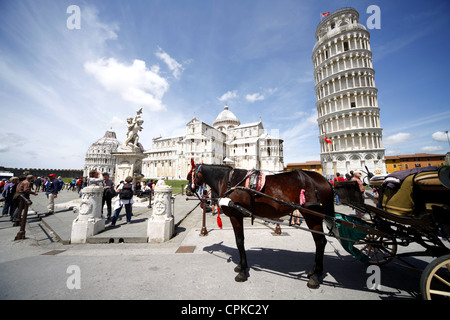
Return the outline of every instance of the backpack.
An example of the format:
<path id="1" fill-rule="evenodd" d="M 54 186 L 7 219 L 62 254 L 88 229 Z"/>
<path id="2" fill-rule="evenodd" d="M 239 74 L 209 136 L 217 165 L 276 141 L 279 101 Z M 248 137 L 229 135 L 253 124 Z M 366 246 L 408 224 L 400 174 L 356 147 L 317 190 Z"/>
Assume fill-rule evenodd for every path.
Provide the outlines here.
<path id="1" fill-rule="evenodd" d="M 3 195 L 7 200 L 12 199 L 16 191 L 17 185 L 17 183 L 13 184 L 15 185 L 10 185 L 5 191 L 4 189 Z"/>
<path id="2" fill-rule="evenodd" d="M 133 184 L 125 183 L 119 193 L 119 198 L 122 200 L 128 200 L 132 199 L 133 195 L 132 185 Z"/>
<path id="3" fill-rule="evenodd" d="M 105 188 L 104 191 L 104 198 L 107 199 L 111 199 L 115 197 L 117 195 L 115 189 L 112 187 L 108 188 Z"/>

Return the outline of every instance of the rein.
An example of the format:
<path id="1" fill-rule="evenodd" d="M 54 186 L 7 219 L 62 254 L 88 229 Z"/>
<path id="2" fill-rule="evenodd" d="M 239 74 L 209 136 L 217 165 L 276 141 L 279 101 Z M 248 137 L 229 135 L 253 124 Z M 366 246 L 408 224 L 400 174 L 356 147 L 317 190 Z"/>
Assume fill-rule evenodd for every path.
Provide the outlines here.
<path id="1" fill-rule="evenodd" d="M 309 209 L 305 207 L 308 203 L 303 204 L 299 203 L 286 202 L 286 201 L 270 196 L 262 192 L 248 188 L 240 186 L 244 181 L 256 172 L 253 170 L 246 174 L 244 178 L 239 181 L 234 187 L 230 187 L 232 178 L 234 174 L 234 169 L 232 169 L 229 174 L 227 184 L 228 190 L 222 195 L 210 199 L 220 200 L 237 190 L 249 192 L 252 197 L 259 196 L 269 199 L 278 203 L 298 210 L 302 213 L 313 215 L 332 222 L 334 224 L 339 223 L 348 227 L 372 234 L 384 237 L 388 236 L 386 233 L 367 227 L 334 217 Z M 282 221 L 265 218 L 254 215 L 254 209 L 252 204 L 252 212 L 240 206 L 236 205 L 236 209 L 241 212 L 244 216 L 252 218 L 252 224 L 254 218 L 265 222 L 274 223 L 291 226 L 306 231 L 327 236 L 331 236 L 338 239 L 354 242 L 358 242 L 357 240 L 336 236 L 330 229 L 330 233 L 326 233 L 294 225 L 290 222 L 287 224 Z M 202 165 L 192 171 L 192 184 L 194 184 L 195 177 L 199 172 Z M 196 190 L 194 193 L 199 200 L 203 201 L 198 194 Z M 309 203 L 311 205 L 315 205 L 322 206 L 322 203 Z M 291 213 L 288 221 L 292 221 L 293 213 Z M 319 198 L 316 189 L 316 198 L 319 202 Z M 370 241 L 363 241 L 366 243 L 370 243 Z"/>

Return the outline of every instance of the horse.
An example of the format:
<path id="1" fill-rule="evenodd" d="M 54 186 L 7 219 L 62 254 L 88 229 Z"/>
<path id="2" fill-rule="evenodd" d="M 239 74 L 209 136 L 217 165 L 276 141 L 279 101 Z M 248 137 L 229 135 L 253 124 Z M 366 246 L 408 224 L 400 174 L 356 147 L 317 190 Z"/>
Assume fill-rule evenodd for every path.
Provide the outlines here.
<path id="1" fill-rule="evenodd" d="M 206 164 L 197 165 L 191 160 L 192 168 L 187 177 L 191 191 L 195 193 L 197 188 L 205 183 L 210 186 L 211 190 L 219 196 L 220 200 L 219 205 L 222 212 L 229 217 L 233 228 L 237 247 L 239 252 L 240 260 L 234 270 L 237 274 L 234 281 L 241 282 L 246 281 L 248 277 L 248 264 L 244 244 L 244 228 L 243 221 L 244 217 L 253 217 L 253 213 L 259 217 L 270 219 L 276 219 L 291 214 L 294 208 L 286 204 L 293 203 L 300 206 L 300 195 L 304 196 L 303 207 L 323 214 L 317 215 L 301 211 L 308 227 L 311 231 L 316 246 L 315 259 L 315 264 L 309 273 L 307 286 L 314 289 L 319 288 L 323 270 L 323 260 L 325 247 L 327 241 L 323 232 L 323 216 L 334 216 L 334 195 L 331 184 L 321 175 L 315 172 L 299 170 L 288 171 L 266 176 L 265 184 L 260 193 L 255 193 L 250 189 L 241 186 L 250 175 L 248 170 L 242 169 L 235 169 L 229 166 Z"/>

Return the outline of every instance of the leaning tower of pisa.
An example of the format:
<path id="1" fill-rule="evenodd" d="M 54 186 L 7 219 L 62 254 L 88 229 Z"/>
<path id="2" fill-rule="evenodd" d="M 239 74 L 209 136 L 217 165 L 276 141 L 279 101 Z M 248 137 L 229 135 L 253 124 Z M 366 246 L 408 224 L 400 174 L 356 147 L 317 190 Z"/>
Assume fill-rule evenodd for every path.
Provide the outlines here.
<path id="1" fill-rule="evenodd" d="M 375 72 L 372 63 L 372 53 L 370 47 L 370 34 L 362 24 L 358 23 L 359 14 L 354 8 L 346 8 L 335 11 L 320 22 L 315 33 L 316 43 L 313 49 L 312 59 L 314 67 L 315 88 L 317 103 L 319 133 L 323 174 L 329 176 L 334 175 L 334 170 L 342 174 L 359 169 L 365 170 L 366 165 L 371 172 L 385 173 L 385 164 L 384 149 L 382 143 L 382 129 L 380 123 L 380 116 L 374 77 Z M 332 142 L 327 144 L 325 137 Z"/>

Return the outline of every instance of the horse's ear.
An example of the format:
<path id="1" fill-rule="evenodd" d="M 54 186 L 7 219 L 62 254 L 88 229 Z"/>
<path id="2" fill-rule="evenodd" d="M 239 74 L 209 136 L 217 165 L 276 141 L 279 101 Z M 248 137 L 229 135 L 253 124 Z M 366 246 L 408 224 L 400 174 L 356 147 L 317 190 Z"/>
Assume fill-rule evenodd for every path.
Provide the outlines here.
<path id="1" fill-rule="evenodd" d="M 195 159 L 191 158 L 191 164 L 192 168 L 195 168 L 195 165 L 194 160 Z"/>

